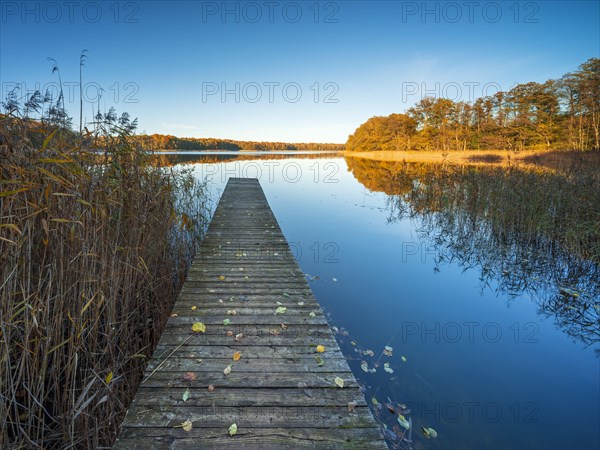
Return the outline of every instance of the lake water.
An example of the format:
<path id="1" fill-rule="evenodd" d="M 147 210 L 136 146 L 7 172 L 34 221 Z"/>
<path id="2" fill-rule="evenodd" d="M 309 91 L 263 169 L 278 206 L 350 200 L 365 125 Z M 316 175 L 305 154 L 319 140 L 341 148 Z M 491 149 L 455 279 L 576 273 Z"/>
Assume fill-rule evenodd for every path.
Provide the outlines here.
<path id="1" fill-rule="evenodd" d="M 568 254 L 548 239 L 522 241 L 510 222 L 490 213 L 490 207 L 505 207 L 503 203 L 482 206 L 482 199 L 472 193 L 486 193 L 488 200 L 503 191 L 517 212 L 528 200 L 509 186 L 497 185 L 493 174 L 481 174 L 488 188 L 477 185 L 479 178 L 464 174 L 468 190 L 461 179 L 426 178 L 436 168 L 416 165 L 398 173 L 398 165 L 352 160 L 327 154 L 294 156 L 245 154 L 241 160 L 234 155 L 190 155 L 165 157 L 192 167 L 199 177 L 208 179 L 212 199 L 217 201 L 229 177 L 257 177 L 309 283 L 325 312 L 357 379 L 364 385 L 365 395 L 379 421 L 386 424 L 390 448 L 441 449 L 591 449 L 600 447 L 600 365 L 598 308 L 600 286 L 598 266 Z M 405 432 L 396 421 L 400 411 L 412 422 L 412 432 Z M 426 440 L 420 426 L 435 428 L 439 437 Z M 386 346 L 393 348 L 391 356 L 381 354 Z"/>

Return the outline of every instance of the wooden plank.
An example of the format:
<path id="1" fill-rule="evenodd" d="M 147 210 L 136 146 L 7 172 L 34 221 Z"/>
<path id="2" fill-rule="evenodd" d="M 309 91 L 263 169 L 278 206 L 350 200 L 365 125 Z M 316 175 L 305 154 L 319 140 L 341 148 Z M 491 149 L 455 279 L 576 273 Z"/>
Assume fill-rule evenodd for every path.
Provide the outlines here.
<path id="1" fill-rule="evenodd" d="M 310 288 L 269 206 L 257 180 L 230 179 L 220 201 L 198 256 L 194 262 L 152 359 L 148 363 L 144 379 L 129 410 L 114 449 L 154 448 L 233 448 L 237 449 L 334 448 L 385 449 L 386 445 L 378 426 Z M 194 333 L 191 328 L 195 322 L 201 322 L 207 327 L 204 333 Z M 232 422 L 238 425 L 238 435 L 229 437 L 228 430 Z M 188 419 L 194 426 L 189 432 L 179 426 Z M 336 377 L 344 381 L 343 389 L 336 385 Z M 275 314 L 278 307 L 286 307 L 284 314 Z M 233 361 L 234 352 L 240 352 L 241 359 Z M 316 353 L 317 344 L 325 347 L 323 352 Z M 230 366 L 231 372 L 223 373 Z"/>

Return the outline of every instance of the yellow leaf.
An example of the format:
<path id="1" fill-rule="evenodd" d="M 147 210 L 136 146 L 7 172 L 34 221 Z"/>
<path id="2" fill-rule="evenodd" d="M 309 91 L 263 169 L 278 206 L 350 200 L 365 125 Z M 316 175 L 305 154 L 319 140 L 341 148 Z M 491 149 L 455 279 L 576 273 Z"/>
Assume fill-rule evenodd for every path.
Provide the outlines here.
<path id="1" fill-rule="evenodd" d="M 197 306 L 192 306 L 190 309 L 193 311 L 195 311 L 197 308 Z"/>
<path id="2" fill-rule="evenodd" d="M 107 384 L 111 384 L 110 383 L 113 379 L 113 372 L 111 372 L 113 371 L 109 372 L 105 379 L 105 383 Z"/>
<path id="3" fill-rule="evenodd" d="M 237 351 L 235 352 L 234 352 L 233 356 L 233 360 L 235 361 L 239 361 L 241 358 L 241 352 Z"/>
<path id="4" fill-rule="evenodd" d="M 230 436 L 233 436 L 237 434 L 237 425 L 238 424 L 234 423 L 229 427 L 229 432 Z"/>
<path id="5" fill-rule="evenodd" d="M 219 276 L 219 280 L 222 280 L 220 281 L 225 280 L 225 276 L 221 276 L 223 275 Z"/>
<path id="6" fill-rule="evenodd" d="M 206 330 L 206 326 L 201 322 L 197 322 L 192 325 L 192 331 L 197 332 L 195 333 L 201 332 L 205 332 Z"/>
<path id="7" fill-rule="evenodd" d="M 192 422 L 189 420 L 187 420 L 181 424 L 181 428 L 182 427 L 184 431 L 188 432 L 192 430 L 193 426 Z"/>
<path id="8" fill-rule="evenodd" d="M 334 381 L 337 386 L 341 388 L 345 387 L 344 386 L 344 380 L 338 377 L 336 377 Z"/>
<path id="9" fill-rule="evenodd" d="M 325 346 L 321 345 L 317 345 L 316 350 L 316 352 L 320 353 L 325 352 Z"/>

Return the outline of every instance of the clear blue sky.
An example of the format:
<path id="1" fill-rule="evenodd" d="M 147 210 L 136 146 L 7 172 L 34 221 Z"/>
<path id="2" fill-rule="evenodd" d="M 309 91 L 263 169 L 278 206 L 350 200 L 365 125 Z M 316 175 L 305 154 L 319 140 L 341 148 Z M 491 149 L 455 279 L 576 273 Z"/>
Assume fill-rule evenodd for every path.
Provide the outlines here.
<path id="1" fill-rule="evenodd" d="M 28 2 L 2 0 L 0 4 L 0 79 L 3 97 L 16 82 L 29 91 L 57 80 L 46 57 L 57 59 L 64 83 L 78 83 L 78 57 L 83 48 L 90 52 L 83 79 L 90 99 L 96 99 L 96 85 L 104 89 L 101 108 L 113 107 L 139 118 L 139 131 L 187 136 L 295 142 L 342 142 L 368 117 L 404 111 L 427 94 L 468 100 L 501 89 L 507 90 L 515 83 L 557 78 L 592 57 L 600 57 L 600 1 L 475 2 L 275 1 L 240 2 L 162 1 Z M 70 84 L 75 95 L 66 97 L 71 115 L 78 117 L 78 88 Z M 93 104 L 86 102 L 83 113 L 90 121 Z"/>

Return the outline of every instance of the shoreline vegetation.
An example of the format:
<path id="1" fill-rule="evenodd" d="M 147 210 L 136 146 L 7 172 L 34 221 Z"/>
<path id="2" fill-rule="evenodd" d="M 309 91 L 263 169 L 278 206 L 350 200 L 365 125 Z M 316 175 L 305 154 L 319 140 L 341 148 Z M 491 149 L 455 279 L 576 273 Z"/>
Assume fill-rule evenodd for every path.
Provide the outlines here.
<path id="1" fill-rule="evenodd" d="M 455 151 L 504 149 L 513 151 L 534 150 L 556 150 L 569 149 L 581 151 L 600 150 L 600 58 L 591 58 L 580 66 L 575 72 L 566 74 L 558 80 L 549 80 L 544 83 L 533 82 L 516 85 L 508 91 L 477 99 L 472 102 L 455 101 L 447 98 L 425 97 L 403 114 L 392 114 L 386 117 L 376 116 L 364 122 L 348 139 L 345 150 L 362 152 L 371 151 Z"/>
<path id="2" fill-rule="evenodd" d="M 157 166 L 152 154 L 139 148 L 132 138 L 135 125 L 126 113 L 118 117 L 113 109 L 97 118 L 93 132 L 76 133 L 60 102 L 36 96 L 24 106 L 10 99 L 4 106 L 7 114 L 0 117 L 0 335 L 0 448 L 107 448 L 112 444 L 143 375 L 148 358 L 152 355 L 208 223 L 205 186 L 189 170 Z M 103 143 L 103 152 L 96 151 L 100 139 Z"/>

